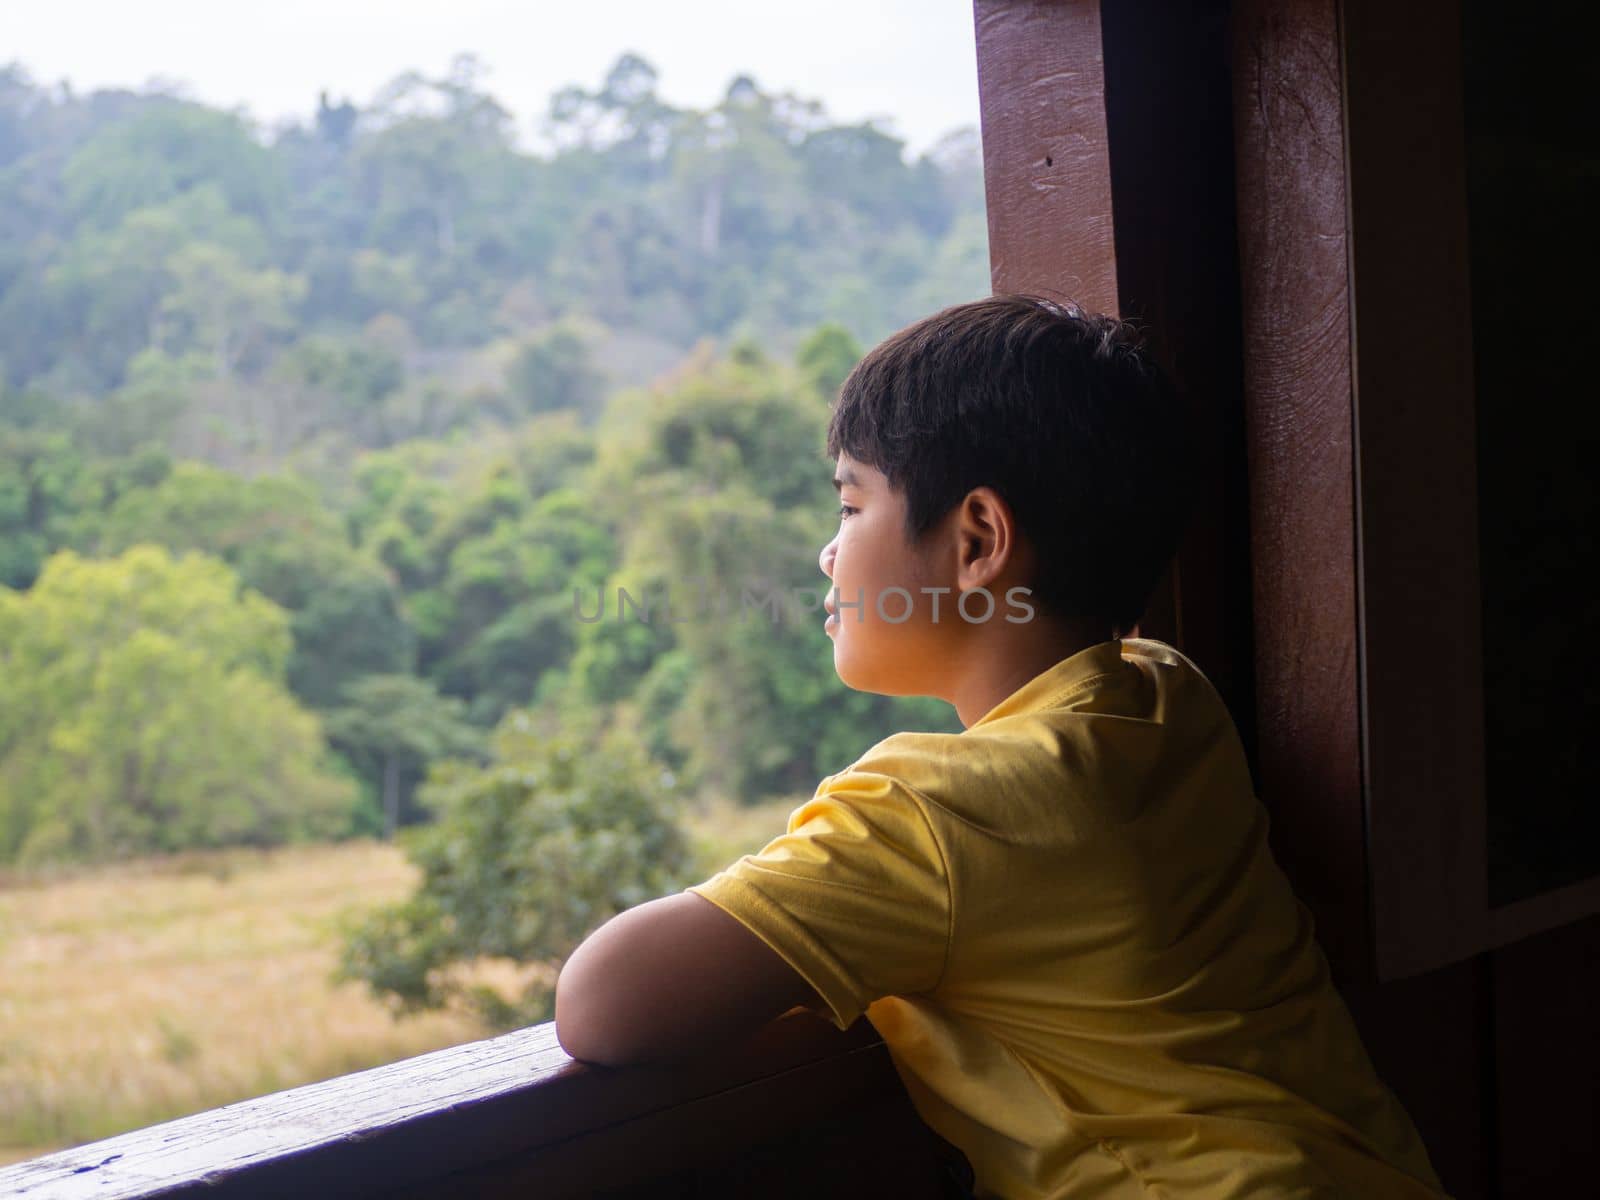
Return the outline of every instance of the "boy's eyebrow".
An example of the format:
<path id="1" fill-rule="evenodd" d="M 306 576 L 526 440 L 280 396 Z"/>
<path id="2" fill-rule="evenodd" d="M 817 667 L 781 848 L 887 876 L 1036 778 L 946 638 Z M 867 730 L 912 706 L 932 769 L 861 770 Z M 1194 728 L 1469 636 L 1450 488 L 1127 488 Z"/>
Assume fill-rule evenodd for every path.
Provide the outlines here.
<path id="1" fill-rule="evenodd" d="M 860 486 L 859 478 L 847 466 L 839 469 L 832 482 L 837 491 L 844 486 Z"/>

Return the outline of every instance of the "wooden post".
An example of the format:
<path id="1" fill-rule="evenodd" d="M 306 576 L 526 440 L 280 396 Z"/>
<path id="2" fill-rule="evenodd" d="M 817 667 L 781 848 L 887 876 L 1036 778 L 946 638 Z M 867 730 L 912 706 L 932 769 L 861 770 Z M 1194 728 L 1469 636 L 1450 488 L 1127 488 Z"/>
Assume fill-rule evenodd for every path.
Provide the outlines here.
<path id="1" fill-rule="evenodd" d="M 1239 396 L 1239 323 L 1225 5 L 1172 6 L 1137 0 L 1104 5 L 1095 0 L 976 0 L 975 9 L 993 289 L 1065 297 L 1147 327 L 1154 347 L 1197 412 L 1201 434 L 1195 448 L 1201 478 L 1191 525 L 1173 571 L 1147 613 L 1140 632 L 1174 642 L 1195 659 L 1227 700 L 1248 749 L 1253 743 L 1254 715 L 1242 409 Z"/>

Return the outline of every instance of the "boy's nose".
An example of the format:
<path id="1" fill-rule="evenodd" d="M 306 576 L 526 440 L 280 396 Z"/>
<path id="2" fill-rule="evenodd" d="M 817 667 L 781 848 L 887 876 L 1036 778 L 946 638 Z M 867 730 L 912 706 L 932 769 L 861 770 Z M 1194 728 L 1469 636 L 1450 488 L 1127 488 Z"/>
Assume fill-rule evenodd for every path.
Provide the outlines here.
<path id="1" fill-rule="evenodd" d="M 829 541 L 822 549 L 819 555 L 819 566 L 823 574 L 831 580 L 833 576 L 833 569 L 837 543 L 837 535 L 835 538 Z"/>

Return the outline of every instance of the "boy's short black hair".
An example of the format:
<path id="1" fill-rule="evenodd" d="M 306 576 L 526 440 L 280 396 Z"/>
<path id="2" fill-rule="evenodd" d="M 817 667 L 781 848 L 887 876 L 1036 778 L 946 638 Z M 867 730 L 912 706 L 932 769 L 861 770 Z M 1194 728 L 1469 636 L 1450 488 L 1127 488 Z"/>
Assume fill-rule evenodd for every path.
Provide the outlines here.
<path id="1" fill-rule="evenodd" d="M 845 454 L 879 470 L 907 502 L 907 539 L 917 542 L 973 488 L 988 484 L 1005 499 L 1039 556 L 1031 598 L 1047 611 L 1122 635 L 1137 624 L 1180 538 L 1189 487 L 1188 414 L 1169 381 L 1130 326 L 1112 317 L 1086 313 L 1076 305 L 1023 295 L 1001 295 L 945 309 L 891 336 L 867 354 L 844 381 L 826 433 L 829 458 Z"/>

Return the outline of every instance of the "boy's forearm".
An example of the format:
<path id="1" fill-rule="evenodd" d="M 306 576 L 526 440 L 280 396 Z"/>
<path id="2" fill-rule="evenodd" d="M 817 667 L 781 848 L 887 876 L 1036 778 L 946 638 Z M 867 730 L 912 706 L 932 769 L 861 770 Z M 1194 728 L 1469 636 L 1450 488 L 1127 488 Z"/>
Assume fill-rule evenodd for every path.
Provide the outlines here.
<path id="1" fill-rule="evenodd" d="M 618 916 L 599 929 L 572 954 L 557 980 L 555 1017 L 558 1038 L 569 1054 L 584 1061 L 612 1066 L 682 1059 L 744 1035 L 799 1004 L 817 1003 L 815 993 L 787 964 L 733 919 L 697 895 L 686 893 L 650 902 Z"/>

